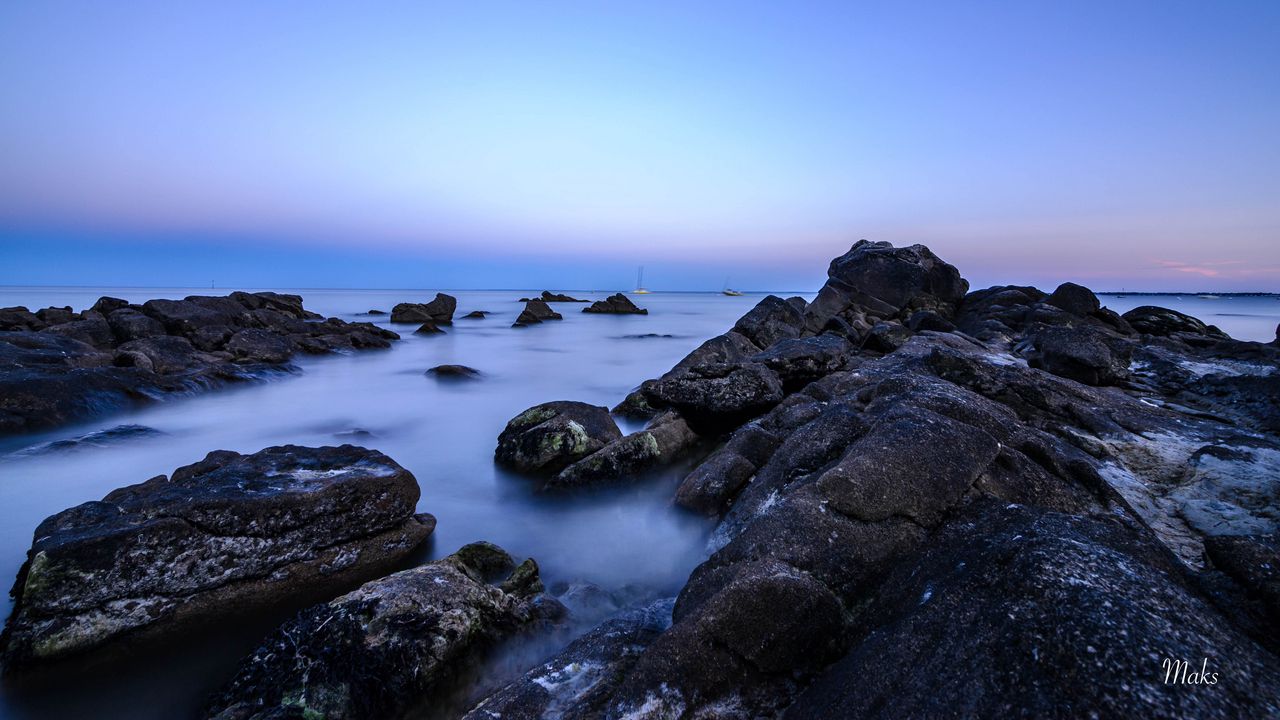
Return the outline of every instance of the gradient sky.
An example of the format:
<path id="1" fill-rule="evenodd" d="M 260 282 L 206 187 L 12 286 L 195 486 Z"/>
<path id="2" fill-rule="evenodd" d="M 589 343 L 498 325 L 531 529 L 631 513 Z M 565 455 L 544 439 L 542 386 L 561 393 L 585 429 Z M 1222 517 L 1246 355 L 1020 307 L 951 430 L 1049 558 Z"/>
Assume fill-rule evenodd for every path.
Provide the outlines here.
<path id="1" fill-rule="evenodd" d="M 859 238 L 928 244 L 979 287 L 1006 281 L 1051 286 L 1067 278 L 1101 289 L 1280 291 L 1280 2 L 1018 2 L 642 3 L 575 3 L 63 2 L 0 3 L 0 284 L 277 286 L 288 287 L 629 288 L 639 264 L 653 289 L 719 289 L 726 278 L 746 289 L 815 289 L 829 260 Z"/>

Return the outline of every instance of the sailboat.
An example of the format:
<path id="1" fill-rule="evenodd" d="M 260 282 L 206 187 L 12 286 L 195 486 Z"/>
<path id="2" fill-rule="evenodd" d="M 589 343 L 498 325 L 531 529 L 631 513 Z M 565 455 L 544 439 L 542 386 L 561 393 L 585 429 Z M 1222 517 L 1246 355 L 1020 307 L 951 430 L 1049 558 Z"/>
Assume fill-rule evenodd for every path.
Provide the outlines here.
<path id="1" fill-rule="evenodd" d="M 722 294 L 729 296 L 740 296 L 744 293 L 733 289 L 728 286 L 729 280 L 727 276 L 722 290 Z"/>
<path id="2" fill-rule="evenodd" d="M 642 295 L 645 294 L 650 294 L 651 291 L 648 290 L 643 287 L 643 266 L 639 266 L 636 287 L 632 292 L 632 294 Z"/>

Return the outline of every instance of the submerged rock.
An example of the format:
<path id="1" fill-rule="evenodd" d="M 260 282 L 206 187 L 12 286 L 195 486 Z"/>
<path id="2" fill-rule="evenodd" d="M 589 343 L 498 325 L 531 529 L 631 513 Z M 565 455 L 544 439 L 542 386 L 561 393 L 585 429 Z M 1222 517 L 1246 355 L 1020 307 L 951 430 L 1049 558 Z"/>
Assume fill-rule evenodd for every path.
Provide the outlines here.
<path id="1" fill-rule="evenodd" d="M 488 315 L 487 311 L 476 310 L 470 312 L 463 316 L 464 319 L 483 319 Z"/>
<path id="2" fill-rule="evenodd" d="M 499 437 L 495 457 L 496 462 L 521 472 L 544 475 L 553 475 L 573 463 L 599 450 L 623 436 L 606 408 L 573 401 L 557 401 L 534 406 L 509 421 Z"/>
<path id="3" fill-rule="evenodd" d="M 534 299 L 537 299 L 547 303 L 555 302 L 576 303 L 584 303 L 589 301 L 574 298 L 566 294 L 553 293 L 549 291 L 543 290 L 538 298 L 521 298 L 518 302 L 527 302 Z"/>
<path id="4" fill-rule="evenodd" d="M 414 332 L 414 334 L 419 335 L 444 334 L 444 331 L 437 326 L 433 321 L 425 321 Z"/>
<path id="5" fill-rule="evenodd" d="M 108 494 L 102 501 L 85 503 L 42 521 L 14 588 L 15 610 L 4 631 L 2 656 L 6 673 L 81 653 L 129 638 L 179 633 L 186 625 L 342 585 L 391 567 L 432 533 L 434 518 L 414 514 L 420 488 L 412 475 L 383 454 L 348 445 L 338 447 L 275 446 L 250 455 L 217 450 L 200 462 Z"/>
<path id="6" fill-rule="evenodd" d="M 637 307 L 625 294 L 617 293 L 603 300 L 597 301 L 583 309 L 583 313 L 606 314 L 634 314 L 647 315 L 649 310 Z"/>
<path id="7" fill-rule="evenodd" d="M 541 617 L 534 599 L 542 590 L 536 563 L 529 559 L 519 566 L 501 549 L 487 543 L 475 543 L 446 558 L 373 581 L 348 594 L 304 610 L 265 639 L 261 647 L 243 661 L 234 679 L 210 701 L 205 716 L 222 720 L 261 720 L 284 717 L 346 719 L 396 717 L 425 700 L 476 654 Z M 510 575 L 501 584 L 489 582 L 497 575 Z"/>
<path id="8" fill-rule="evenodd" d="M 455 297 L 442 293 L 437 293 L 436 297 L 428 303 L 400 303 L 393 307 L 390 320 L 394 323 L 425 323 L 429 322 L 439 325 L 446 325 L 451 324 L 457 303 Z"/>
<path id="9" fill-rule="evenodd" d="M 427 374 L 441 378 L 466 379 L 476 379 L 482 375 L 478 370 L 464 365 L 450 364 L 446 364 L 433 367 L 426 371 Z"/>

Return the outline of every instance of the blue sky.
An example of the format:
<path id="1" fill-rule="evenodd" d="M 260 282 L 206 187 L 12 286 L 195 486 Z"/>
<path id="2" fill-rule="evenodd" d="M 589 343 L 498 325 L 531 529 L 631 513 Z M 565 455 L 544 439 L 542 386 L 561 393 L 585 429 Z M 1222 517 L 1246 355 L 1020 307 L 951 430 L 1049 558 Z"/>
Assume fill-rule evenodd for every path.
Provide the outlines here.
<path id="1" fill-rule="evenodd" d="M 819 285 L 828 260 L 860 237 L 929 245 L 979 286 L 1010 281 L 1050 286 L 1068 278 L 1099 288 L 1280 290 L 1280 2 L 1120 2 L 758 3 L 364 3 L 264 2 L 4 3 L 0 18 L 0 284 L 242 285 L 304 287 L 626 287 L 640 264 L 654 289 L 718 289 L 726 276 L 747 289 L 804 289 Z"/>

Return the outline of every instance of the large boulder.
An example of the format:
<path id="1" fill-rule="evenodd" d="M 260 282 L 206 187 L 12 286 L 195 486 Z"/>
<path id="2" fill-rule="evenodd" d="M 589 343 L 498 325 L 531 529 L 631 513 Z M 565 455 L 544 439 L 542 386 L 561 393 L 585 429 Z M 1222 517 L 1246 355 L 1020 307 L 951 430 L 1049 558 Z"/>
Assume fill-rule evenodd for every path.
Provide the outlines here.
<path id="1" fill-rule="evenodd" d="M 860 240 L 847 253 L 831 261 L 827 282 L 805 310 L 805 321 L 808 332 L 820 332 L 834 319 L 843 320 L 856 330 L 864 331 L 878 319 L 905 319 L 916 310 L 932 310 L 945 318 L 950 318 L 968 290 L 968 284 L 954 267 L 944 262 L 923 245 L 898 248 L 889 243 Z"/>
<path id="2" fill-rule="evenodd" d="M 1207 325 L 1195 317 L 1170 309 L 1153 306 L 1140 306 L 1122 314 L 1123 319 L 1138 332 L 1145 334 L 1164 337 L 1182 334 L 1208 336 L 1214 338 L 1225 339 L 1229 337 L 1216 327 Z"/>
<path id="3" fill-rule="evenodd" d="M 436 297 L 428 303 L 400 303 L 393 307 L 390 319 L 392 323 L 419 323 L 432 322 L 438 325 L 446 325 L 451 324 L 457 304 L 455 297 L 442 293 L 437 293 Z"/>
<path id="4" fill-rule="evenodd" d="M 554 475 L 571 464 L 594 453 L 622 436 L 607 408 L 574 401 L 557 401 L 534 406 L 509 421 L 499 437 L 495 455 L 495 462 L 525 473 L 544 475 Z"/>
<path id="5" fill-rule="evenodd" d="M 189 624 L 342 586 L 395 565 L 431 533 L 435 519 L 414 514 L 420 490 L 413 475 L 377 451 L 346 445 L 339 447 L 274 446 L 248 456 L 221 450 L 194 464 L 108 494 L 102 501 L 84 503 L 42 521 L 14 588 L 15 609 L 4 631 L 2 655 L 6 673 L 93 650 L 123 639 L 179 633 Z"/>
<path id="6" fill-rule="evenodd" d="M 1107 335 L 1091 326 L 1042 326 L 1030 333 L 1029 340 L 1031 347 L 1026 357 L 1031 367 L 1040 368 L 1057 375 L 1090 385 L 1110 385 L 1126 378 L 1132 350 L 1128 342 Z"/>
<path id="7" fill-rule="evenodd" d="M 142 306 L 142 312 L 163 324 L 169 334 L 189 336 L 199 328 L 207 326 L 224 326 L 236 328 L 246 326 L 249 321 L 249 314 L 245 307 L 227 298 L 223 298 L 193 296 L 182 300 L 155 299 L 145 302 Z"/>
<path id="8" fill-rule="evenodd" d="M 116 338 L 120 343 L 157 336 L 165 334 L 165 327 L 161 322 L 149 316 L 134 308 L 122 307 L 111 312 L 107 317 L 107 321 Z"/>
<path id="9" fill-rule="evenodd" d="M 592 484 L 636 479 L 646 473 L 680 459 L 699 443 L 700 438 L 677 413 L 667 412 L 655 418 L 642 430 L 613 441 L 597 451 L 565 468 L 545 483 L 547 488 L 574 488 Z"/>
<path id="10" fill-rule="evenodd" d="M 425 701 L 477 654 L 544 615 L 535 599 L 542 590 L 536 563 L 529 559 L 518 567 L 504 550 L 484 542 L 467 546 L 444 559 L 369 582 L 353 592 L 306 609 L 272 633 L 254 653 L 244 660 L 232 681 L 210 701 L 205 716 L 219 720 L 262 720 L 282 718 L 326 718 L 330 720 L 401 717 L 409 708 Z M 506 576 L 500 584 L 494 576 Z"/>
<path id="11" fill-rule="evenodd" d="M 675 409 L 703 434 L 712 434 L 732 428 L 767 411 L 781 401 L 784 395 L 783 384 L 777 373 L 761 363 L 744 362 L 701 365 L 661 379 L 642 390 L 645 397 L 653 407 Z"/>
<path id="12" fill-rule="evenodd" d="M 770 294 L 763 299 L 751 310 L 740 318 L 734 325 L 733 332 L 747 338 L 758 348 L 765 349 L 784 339 L 798 338 L 804 330 L 804 312 L 806 305 L 803 299 L 797 297 L 786 300 Z"/>
<path id="13" fill-rule="evenodd" d="M 583 313 L 606 314 L 636 314 L 647 315 L 649 310 L 637 307 L 625 294 L 617 293 L 603 300 L 597 301 L 583 309 Z"/>
<path id="14" fill-rule="evenodd" d="M 267 330 L 249 328 L 236 333 L 225 343 L 225 349 L 241 361 L 280 364 L 288 361 L 294 352 L 294 345 L 287 337 Z"/>
<path id="15" fill-rule="evenodd" d="M 1057 307 L 1073 315 L 1083 317 L 1091 315 L 1099 311 L 1101 307 L 1100 301 L 1092 291 L 1075 283 L 1065 282 L 1060 285 L 1045 299 L 1046 303 Z"/>
<path id="16" fill-rule="evenodd" d="M 165 375 L 177 374 L 199 369 L 207 365 L 207 361 L 187 339 L 179 336 L 155 336 L 123 343 L 115 350 L 113 363 L 122 367 L 137 367 Z"/>

